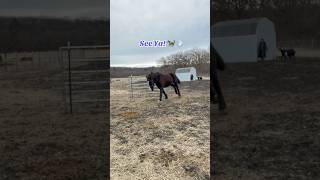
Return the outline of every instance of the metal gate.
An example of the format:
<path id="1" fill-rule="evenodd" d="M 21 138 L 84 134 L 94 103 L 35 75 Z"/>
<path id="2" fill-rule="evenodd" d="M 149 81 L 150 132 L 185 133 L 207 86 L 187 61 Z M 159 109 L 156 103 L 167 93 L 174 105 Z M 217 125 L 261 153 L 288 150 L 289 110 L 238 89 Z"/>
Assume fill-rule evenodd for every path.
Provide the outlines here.
<path id="1" fill-rule="evenodd" d="M 108 110 L 109 98 L 109 68 L 109 63 L 110 59 L 109 52 L 110 48 L 106 45 L 96 46 L 70 46 L 70 42 L 67 47 L 60 47 L 59 51 L 60 57 L 60 61 L 63 69 L 64 79 L 64 89 L 63 96 L 65 104 L 65 111 L 70 113 L 77 112 L 104 112 Z"/>
<path id="2" fill-rule="evenodd" d="M 159 97 L 160 91 L 155 85 L 154 90 L 155 91 L 151 91 L 151 90 L 145 76 L 132 76 L 132 75 L 128 77 L 128 91 L 129 99 L 134 101 L 134 100 L 138 98 L 141 99 L 147 98 L 146 99 L 154 98 L 158 99 Z M 165 87 L 165 92 L 171 94 L 176 94 L 175 93 L 174 89 L 171 87 L 167 87 L 166 89 Z"/>

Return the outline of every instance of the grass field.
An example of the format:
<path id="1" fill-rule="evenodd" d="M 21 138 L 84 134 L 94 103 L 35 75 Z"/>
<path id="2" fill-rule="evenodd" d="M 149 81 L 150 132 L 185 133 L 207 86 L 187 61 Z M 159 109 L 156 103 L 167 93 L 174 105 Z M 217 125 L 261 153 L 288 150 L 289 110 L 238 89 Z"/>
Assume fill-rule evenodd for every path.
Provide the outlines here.
<path id="1" fill-rule="evenodd" d="M 169 98 L 159 102 L 159 92 L 155 93 L 150 96 L 140 96 L 130 100 L 128 92 L 127 78 L 119 78 L 111 80 L 111 179 L 209 179 L 209 130 L 209 80 L 182 83 L 181 88 L 182 97 L 180 99 L 170 88 L 166 88 Z M 145 93 L 150 90 L 146 88 Z"/>
<path id="2" fill-rule="evenodd" d="M 106 113 L 84 114 L 76 114 L 72 115 L 64 113 L 64 105 L 62 95 L 61 86 L 60 71 L 50 70 L 42 69 L 44 70 L 30 70 L 20 71 L 0 72 L 0 179 L 31 179 L 29 180 L 39 179 L 105 179 L 107 175 L 106 148 L 107 150 L 106 133 L 107 117 Z"/>
<path id="3" fill-rule="evenodd" d="M 296 58 L 296 61 L 285 63 L 276 63 L 272 62 L 260 63 L 250 63 L 228 64 L 226 72 L 220 72 L 220 78 L 223 87 L 228 108 L 225 113 L 219 113 L 216 107 L 212 106 L 211 116 L 214 124 L 215 140 L 215 152 L 214 163 L 216 174 L 216 179 L 314 179 L 320 179 L 320 88 L 320 63 L 319 59 Z"/>
<path id="4" fill-rule="evenodd" d="M 217 179 L 320 179 L 320 107 L 320 59 L 298 58 L 294 61 L 287 63 L 274 62 L 227 64 L 227 70 L 219 73 L 228 108 L 225 112 L 218 112 L 216 104 L 211 106 L 211 116 L 214 126 L 214 165 Z M 18 71 L 0 72 L 0 179 L 105 179 L 107 166 L 106 159 L 107 113 L 65 114 L 61 90 L 60 71 L 42 69 L 26 70 L 22 69 Z M 181 84 L 182 97 L 178 98 L 172 90 L 168 91 L 169 99 L 158 102 L 158 94 L 140 97 L 131 102 L 128 97 L 127 78 L 111 79 L 111 174 L 114 179 L 209 179 L 209 81 L 205 80 Z"/>

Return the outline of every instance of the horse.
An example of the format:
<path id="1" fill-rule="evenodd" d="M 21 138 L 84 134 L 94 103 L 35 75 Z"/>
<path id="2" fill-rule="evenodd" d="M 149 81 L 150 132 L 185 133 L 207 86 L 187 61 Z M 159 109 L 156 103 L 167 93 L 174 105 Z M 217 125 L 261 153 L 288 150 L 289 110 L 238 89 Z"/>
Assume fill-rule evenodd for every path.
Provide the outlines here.
<path id="1" fill-rule="evenodd" d="M 293 59 L 291 58 L 295 57 L 295 53 L 296 53 L 294 49 L 291 49 L 279 48 L 280 53 L 281 51 L 282 59 L 286 59 L 284 60 L 289 59 Z"/>
<path id="2" fill-rule="evenodd" d="M 220 70 L 225 70 L 225 66 L 224 62 L 222 58 L 218 53 L 214 47 L 210 44 L 210 52 L 211 68 L 210 73 L 211 85 L 210 92 L 211 100 L 210 98 L 211 103 L 215 102 L 214 99 L 216 93 L 217 95 L 219 106 L 219 110 L 223 110 L 226 109 L 226 103 L 225 103 L 223 94 L 221 88 L 218 78 L 217 73 L 217 69 Z"/>
<path id="3" fill-rule="evenodd" d="M 168 99 L 168 97 L 165 91 L 164 92 L 164 88 L 169 86 L 173 86 L 174 89 L 176 94 L 178 94 L 179 97 L 181 97 L 180 91 L 178 85 L 179 83 L 180 85 L 180 81 L 177 76 L 173 73 L 166 74 L 162 74 L 158 72 L 155 73 L 151 72 L 150 74 L 146 75 L 147 81 L 149 82 L 149 86 L 152 92 L 153 90 L 154 92 L 154 85 L 156 85 L 160 90 L 160 101 L 162 101 L 162 94 L 166 95 L 165 96 L 165 99 Z"/>

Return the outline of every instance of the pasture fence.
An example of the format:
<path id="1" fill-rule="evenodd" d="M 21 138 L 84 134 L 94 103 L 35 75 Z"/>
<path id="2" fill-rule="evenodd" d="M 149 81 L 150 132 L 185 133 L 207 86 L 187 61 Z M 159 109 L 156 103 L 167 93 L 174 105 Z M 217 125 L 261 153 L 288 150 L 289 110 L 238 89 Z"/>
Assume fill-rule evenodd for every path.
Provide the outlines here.
<path id="1" fill-rule="evenodd" d="M 59 51 L 60 57 L 60 64 L 62 65 L 63 73 L 63 88 L 63 95 L 65 106 L 65 111 L 70 113 L 77 112 L 103 112 L 107 111 L 108 107 L 107 107 L 109 100 L 109 59 L 109 46 L 104 45 L 98 46 L 71 46 L 69 43 L 68 46 L 60 47 Z"/>

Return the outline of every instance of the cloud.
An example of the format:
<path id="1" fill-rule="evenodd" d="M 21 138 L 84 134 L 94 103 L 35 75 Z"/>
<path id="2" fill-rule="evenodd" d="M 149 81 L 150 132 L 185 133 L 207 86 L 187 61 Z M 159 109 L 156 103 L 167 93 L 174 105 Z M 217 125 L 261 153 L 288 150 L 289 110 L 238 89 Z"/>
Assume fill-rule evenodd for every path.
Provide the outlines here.
<path id="1" fill-rule="evenodd" d="M 111 65 L 115 64 L 119 64 L 119 57 L 125 58 L 120 61 L 125 65 L 130 64 L 136 64 L 137 59 L 141 59 L 141 56 L 145 55 L 150 57 L 145 63 L 150 65 L 150 61 L 155 61 L 164 55 L 168 55 L 173 52 L 198 47 L 206 48 L 209 46 L 210 32 L 210 5 L 208 0 L 190 0 L 186 1 L 182 0 L 164 0 L 160 1 L 156 0 L 112 0 L 110 5 L 111 9 L 110 15 L 111 21 Z M 167 48 L 142 48 L 138 47 L 138 40 L 182 40 L 184 44 L 183 48 L 177 48 L 173 49 Z M 151 58 L 151 54 L 154 54 L 154 58 Z M 126 55 L 126 57 L 120 55 Z"/>

